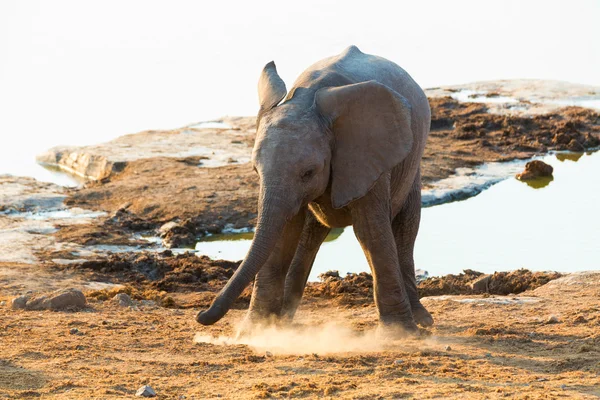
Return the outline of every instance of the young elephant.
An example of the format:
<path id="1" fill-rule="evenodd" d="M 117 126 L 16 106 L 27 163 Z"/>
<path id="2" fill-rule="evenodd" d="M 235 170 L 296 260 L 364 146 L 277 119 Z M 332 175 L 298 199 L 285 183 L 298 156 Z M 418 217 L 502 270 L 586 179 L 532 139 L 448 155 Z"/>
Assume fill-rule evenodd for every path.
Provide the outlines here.
<path id="1" fill-rule="evenodd" d="M 420 221 L 420 162 L 430 127 L 430 107 L 424 92 L 404 70 L 394 63 L 383 58 L 363 53 L 352 45 L 341 54 L 318 62 L 302 73 L 289 94 L 272 61 L 264 67 L 258 85 L 260 108 L 257 124 L 257 136 L 251 159 L 260 178 L 258 213 L 255 236 L 245 260 L 207 310 L 198 314 L 197 321 L 205 325 L 213 324 L 223 317 L 247 285 L 255 279 L 247 321 L 254 322 L 268 318 L 285 316 L 292 318 L 298 306 L 317 251 L 331 228 L 352 225 L 369 263 L 374 279 L 374 295 L 382 327 L 400 327 L 410 331 L 418 330 L 415 322 L 424 326 L 433 325 L 433 319 L 419 301 L 414 269 L 413 248 Z"/>

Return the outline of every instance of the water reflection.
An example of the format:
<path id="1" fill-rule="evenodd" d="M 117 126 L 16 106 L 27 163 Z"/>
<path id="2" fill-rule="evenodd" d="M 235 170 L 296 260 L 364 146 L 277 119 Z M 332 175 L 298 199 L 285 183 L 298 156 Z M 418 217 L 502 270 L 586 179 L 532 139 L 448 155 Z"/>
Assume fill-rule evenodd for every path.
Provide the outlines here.
<path id="1" fill-rule="evenodd" d="M 520 182 L 522 182 L 526 184 L 534 189 L 539 189 L 543 188 L 547 186 L 554 180 L 553 176 L 550 176 L 546 177 L 539 177 L 535 179 L 524 180 L 520 180 Z"/>
<path id="2" fill-rule="evenodd" d="M 521 268 L 541 270 L 573 271 L 599 269 L 598 244 L 600 240 L 600 213 L 596 212 L 600 199 L 600 180 L 596 178 L 600 167 L 600 154 L 582 154 L 566 153 L 546 156 L 542 160 L 554 167 L 554 177 L 551 185 L 544 186 L 544 190 L 535 190 L 513 178 L 506 179 L 473 198 L 423 209 L 420 229 L 415 250 L 416 267 L 425 270 L 432 276 L 461 272 L 466 267 L 488 273 Z M 341 274 L 370 270 L 351 227 L 335 233 L 336 237 L 323 244 L 315 261 L 310 280 L 316 280 L 319 274 L 328 270 L 339 270 Z M 209 238 L 196 246 L 197 250 L 212 257 L 238 260 L 244 257 L 250 245 L 251 234 L 242 234 L 247 236 L 236 241 Z M 564 160 L 578 161 L 565 164 Z"/>
<path id="3" fill-rule="evenodd" d="M 584 153 L 564 152 L 565 153 L 560 153 L 556 154 L 556 159 L 557 159 L 562 162 L 567 161 L 565 160 L 576 162 L 582 157 Z M 587 153 L 590 154 L 592 153 Z"/>
<path id="4" fill-rule="evenodd" d="M 86 179 L 73 174 L 69 174 L 62 170 L 58 167 L 49 165 L 42 164 L 38 164 L 45 172 L 44 180 L 61 186 L 72 187 L 80 186 L 86 182 Z M 41 179 L 38 176 L 33 176 L 37 179 Z"/>

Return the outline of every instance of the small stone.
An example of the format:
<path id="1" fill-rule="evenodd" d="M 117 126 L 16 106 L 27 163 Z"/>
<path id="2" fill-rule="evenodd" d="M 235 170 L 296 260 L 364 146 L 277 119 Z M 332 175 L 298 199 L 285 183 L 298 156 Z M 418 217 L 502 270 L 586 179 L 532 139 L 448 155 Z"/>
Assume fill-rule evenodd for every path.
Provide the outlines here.
<path id="1" fill-rule="evenodd" d="M 540 160 L 534 160 L 527 163 L 524 171 L 516 175 L 516 178 L 523 181 L 528 180 L 534 179 L 542 177 L 548 177 L 552 176 L 553 172 L 553 167 Z"/>
<path id="2" fill-rule="evenodd" d="M 543 377 L 541 377 L 537 379 L 537 382 L 543 382 L 548 381 L 548 379 Z"/>
<path id="3" fill-rule="evenodd" d="M 445 345 L 445 351 L 451 351 L 452 350 L 451 346 L 447 345 L 446 347 Z"/>
<path id="4" fill-rule="evenodd" d="M 2 307 L 6 305 L 6 301 L 0 301 L 0 306 L 2 306 Z"/>
<path id="5" fill-rule="evenodd" d="M 133 305 L 133 302 L 129 295 L 125 293 L 119 293 L 114 296 L 112 300 L 120 306 L 123 307 L 129 307 Z"/>
<path id="6" fill-rule="evenodd" d="M 20 296 L 13 299 L 12 300 L 11 305 L 12 309 L 16 310 L 19 309 L 25 309 L 28 298 L 27 296 Z"/>
<path id="7" fill-rule="evenodd" d="M 135 395 L 138 397 L 156 397 L 156 392 L 148 385 L 144 385 L 138 389 Z"/>
<path id="8" fill-rule="evenodd" d="M 491 358 L 492 356 L 492 354 L 490 353 L 486 353 L 485 356 L 487 358 Z"/>
<path id="9" fill-rule="evenodd" d="M 74 328 L 70 329 L 69 333 L 72 335 L 79 335 L 80 333 L 80 332 L 77 328 Z"/>
<path id="10" fill-rule="evenodd" d="M 563 390 L 564 390 L 568 387 L 564 384 L 563 384 L 559 386 L 561 387 L 560 388 Z"/>
<path id="11" fill-rule="evenodd" d="M 164 224 L 160 227 L 158 231 L 161 236 L 163 236 L 167 234 L 167 232 L 171 231 L 171 230 L 176 228 L 180 225 L 177 222 L 171 221 Z"/>
<path id="12" fill-rule="evenodd" d="M 28 310 L 49 310 L 79 309 L 85 307 L 86 303 L 85 295 L 78 289 L 69 288 L 56 291 L 46 296 L 45 295 L 33 297 L 32 299 L 28 300 L 25 308 Z"/>
<path id="13" fill-rule="evenodd" d="M 559 323 L 559 318 L 554 315 L 552 315 L 547 319 L 546 324 L 554 324 Z"/>
<path id="14" fill-rule="evenodd" d="M 587 321 L 587 320 L 583 315 L 579 315 L 572 321 L 577 324 L 580 323 L 586 323 Z"/>
<path id="15" fill-rule="evenodd" d="M 196 240 L 196 236 L 189 229 L 182 225 L 173 221 L 163 224 L 159 229 L 159 235 L 162 239 L 163 245 L 167 248 L 177 248 L 194 247 Z"/>
<path id="16" fill-rule="evenodd" d="M 394 365 L 400 365 L 404 363 L 404 361 L 400 359 L 394 361 Z"/>
<path id="17" fill-rule="evenodd" d="M 266 357 L 273 357 L 273 355 L 270 351 L 266 351 L 265 354 Z"/>

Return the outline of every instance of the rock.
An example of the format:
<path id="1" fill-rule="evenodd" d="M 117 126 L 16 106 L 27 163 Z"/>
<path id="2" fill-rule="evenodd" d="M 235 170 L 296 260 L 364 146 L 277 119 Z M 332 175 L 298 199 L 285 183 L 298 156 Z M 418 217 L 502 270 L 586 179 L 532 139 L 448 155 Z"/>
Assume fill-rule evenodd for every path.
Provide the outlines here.
<path id="1" fill-rule="evenodd" d="M 16 310 L 17 309 L 24 309 L 27 302 L 29 298 L 29 296 L 22 295 L 12 299 L 11 302 L 11 308 Z"/>
<path id="2" fill-rule="evenodd" d="M 158 232 L 161 237 L 162 237 L 168 233 L 171 230 L 179 226 L 176 222 L 172 221 L 171 221 L 164 224 L 159 228 Z"/>
<path id="3" fill-rule="evenodd" d="M 485 356 L 487 358 L 491 358 L 492 356 L 492 354 L 490 353 L 486 353 Z"/>
<path id="4" fill-rule="evenodd" d="M 156 397 L 156 392 L 148 385 L 144 385 L 138 389 L 135 395 L 138 397 Z"/>
<path id="5" fill-rule="evenodd" d="M 30 310 L 53 310 L 76 309 L 85 307 L 86 303 L 85 295 L 79 289 L 68 288 L 70 289 L 62 289 L 54 292 L 46 296 L 37 296 L 30 299 L 26 302 L 25 309 Z"/>
<path id="6" fill-rule="evenodd" d="M 120 306 L 123 307 L 129 307 L 133 305 L 133 302 L 129 295 L 125 293 L 119 293 L 114 296 L 112 300 Z"/>
<path id="7" fill-rule="evenodd" d="M 70 329 L 69 333 L 72 335 L 80 335 L 84 334 L 77 329 L 77 328 L 74 328 Z"/>
<path id="8" fill-rule="evenodd" d="M 534 179 L 542 177 L 548 177 L 552 176 L 553 171 L 553 167 L 540 160 L 534 160 L 527 163 L 524 171 L 516 175 L 516 178 L 523 181 L 528 180 Z"/>
<path id="9" fill-rule="evenodd" d="M 193 247 L 196 242 L 196 236 L 186 227 L 175 222 L 171 221 L 163 225 L 159 228 L 159 234 L 162 239 L 163 245 L 168 248 L 178 248 Z"/>
<path id="10" fill-rule="evenodd" d="M 469 284 L 470 287 L 474 292 L 479 293 L 484 293 L 488 292 L 488 286 L 491 279 L 492 275 L 488 274 L 489 275 L 482 275 L 478 277 Z"/>
<path id="11" fill-rule="evenodd" d="M 270 351 L 266 351 L 265 354 L 266 357 L 273 357 L 273 355 Z"/>
<path id="12" fill-rule="evenodd" d="M 547 319 L 546 324 L 554 324 L 559 323 L 559 318 L 554 315 L 552 315 Z"/>
<path id="13" fill-rule="evenodd" d="M 6 305 L 6 301 L 0 301 L 0 307 L 4 307 Z"/>
<path id="14" fill-rule="evenodd" d="M 15 310 L 20 309 L 25 309 L 28 298 L 27 296 L 20 296 L 13 299 L 12 300 L 11 304 L 11 308 Z"/>
<path id="15" fill-rule="evenodd" d="M 572 140 L 568 143 L 567 148 L 570 151 L 577 152 L 581 152 L 585 151 L 585 150 L 584 146 L 575 139 L 570 139 Z"/>
<path id="16" fill-rule="evenodd" d="M 447 345 L 446 347 L 445 345 L 445 351 L 451 351 L 452 350 L 451 346 Z"/>
<path id="17" fill-rule="evenodd" d="M 404 361 L 400 359 L 394 361 L 394 365 L 400 365 L 404 363 Z"/>

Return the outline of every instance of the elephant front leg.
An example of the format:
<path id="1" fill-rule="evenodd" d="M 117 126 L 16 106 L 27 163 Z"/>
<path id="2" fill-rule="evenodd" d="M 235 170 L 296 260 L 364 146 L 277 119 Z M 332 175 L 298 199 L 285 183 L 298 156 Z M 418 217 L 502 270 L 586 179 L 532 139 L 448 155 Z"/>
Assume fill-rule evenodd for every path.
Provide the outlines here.
<path id="1" fill-rule="evenodd" d="M 243 334 L 251 329 L 253 325 L 271 323 L 280 316 L 283 303 L 284 293 L 284 284 L 286 275 L 291 262 L 294 256 L 303 227 L 306 214 L 306 208 L 303 208 L 298 214 L 287 223 L 280 239 L 265 264 L 260 270 L 255 278 L 251 300 L 249 309 L 239 334 Z"/>
<path id="2" fill-rule="evenodd" d="M 411 306 L 415 322 L 420 325 L 426 327 L 433 325 L 434 321 L 432 316 L 420 302 L 418 292 L 415 273 L 414 252 L 414 246 L 420 224 L 421 204 L 420 177 L 417 176 L 414 187 L 407 199 L 402 209 L 393 222 L 393 229 L 397 246 L 397 251 L 399 259 L 399 265 Z"/>
<path id="3" fill-rule="evenodd" d="M 306 218 L 298 246 L 285 280 L 285 286 L 282 316 L 291 321 L 293 318 L 300 303 L 304 289 L 318 251 L 331 229 L 321 224 L 311 212 L 307 212 Z"/>
<path id="4" fill-rule="evenodd" d="M 352 208 L 352 214 L 354 230 L 368 261 L 373 274 L 374 298 L 379 313 L 380 327 L 393 334 L 397 327 L 409 332 L 417 332 L 418 329 L 414 321 L 410 303 L 399 267 L 397 248 L 392 229 L 391 216 L 389 197 L 381 193 L 372 193 L 378 190 L 376 186 L 368 195 L 356 201 Z"/>

